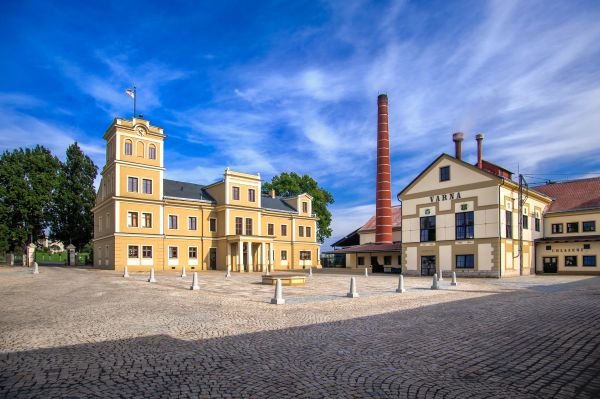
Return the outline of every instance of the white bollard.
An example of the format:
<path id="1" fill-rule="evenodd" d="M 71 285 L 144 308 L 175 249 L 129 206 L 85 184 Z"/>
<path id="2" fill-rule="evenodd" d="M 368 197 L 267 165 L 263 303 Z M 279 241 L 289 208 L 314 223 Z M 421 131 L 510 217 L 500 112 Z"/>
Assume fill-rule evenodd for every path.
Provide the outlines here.
<path id="1" fill-rule="evenodd" d="M 37 262 L 33 262 L 33 274 L 39 274 L 38 262 L 37 264 Z"/>
<path id="2" fill-rule="evenodd" d="M 399 277 L 398 287 L 396 290 L 397 293 L 402 293 L 406 292 L 405 288 L 404 287 L 404 283 L 403 276 L 401 273 Z"/>
<path id="3" fill-rule="evenodd" d="M 311 277 L 313 276 L 312 267 L 309 267 L 309 272 L 308 276 Z"/>
<path id="4" fill-rule="evenodd" d="M 365 267 L 364 274 L 365 277 L 368 277 L 368 269 L 369 268 Z"/>
<path id="5" fill-rule="evenodd" d="M 190 288 L 192 290 L 199 290 L 199 286 L 198 281 L 197 272 L 193 272 L 193 276 L 192 285 Z"/>
<path id="6" fill-rule="evenodd" d="M 151 268 L 150 276 L 148 280 L 149 283 L 154 283 L 156 282 L 154 268 Z"/>
<path id="7" fill-rule="evenodd" d="M 436 290 L 439 289 L 438 284 L 437 272 L 433 277 L 433 282 L 431 288 L 432 290 Z"/>
<path id="8" fill-rule="evenodd" d="M 350 284 L 350 292 L 347 293 L 347 297 L 354 298 L 359 297 L 359 295 L 357 291 L 356 280 L 356 278 L 355 277 L 351 277 Z"/>
<path id="9" fill-rule="evenodd" d="M 281 279 L 276 279 L 275 295 L 274 298 L 272 298 L 270 303 L 278 305 L 285 304 L 285 299 L 283 298 L 282 291 L 282 286 Z"/>
<path id="10" fill-rule="evenodd" d="M 186 273 L 186 269 L 185 265 L 182 267 L 181 278 L 183 278 L 187 277 Z"/>
<path id="11" fill-rule="evenodd" d="M 129 277 L 128 268 L 126 264 L 125 266 L 124 272 L 123 274 L 123 278 L 127 278 Z"/>
<path id="12" fill-rule="evenodd" d="M 452 278 L 451 285 L 453 286 L 457 286 L 456 273 L 457 272 L 453 272 L 452 274 Z"/>
<path id="13" fill-rule="evenodd" d="M 440 267 L 440 272 L 438 276 L 438 281 L 442 281 L 443 279 L 443 272 L 441 266 Z"/>
<path id="14" fill-rule="evenodd" d="M 231 277 L 231 273 L 229 267 L 228 267 L 225 278 L 228 279 Z"/>
<path id="15" fill-rule="evenodd" d="M 270 274 L 269 267 L 268 263 L 266 266 L 266 270 L 265 275 L 269 276 Z"/>

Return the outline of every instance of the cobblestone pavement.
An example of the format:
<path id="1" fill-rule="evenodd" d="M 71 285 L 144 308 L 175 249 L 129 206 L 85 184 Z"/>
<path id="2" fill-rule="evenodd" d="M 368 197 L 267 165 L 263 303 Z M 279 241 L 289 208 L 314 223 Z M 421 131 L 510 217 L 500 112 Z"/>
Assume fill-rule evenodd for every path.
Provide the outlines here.
<path id="1" fill-rule="evenodd" d="M 268 305 L 274 287 L 259 285 L 260 274 L 235 274 L 227 282 L 221 272 L 200 272 L 200 291 L 190 291 L 191 275 L 183 280 L 173 273 L 157 273 L 157 284 L 148 284 L 146 274 L 133 274 L 128 280 L 110 271 L 42 267 L 36 276 L 21 268 L 0 267 L 0 397 L 134 397 L 301 398 L 425 397 L 465 398 L 469 397 L 538 398 L 563 397 L 600 398 L 600 277 L 536 276 L 498 280 L 472 279 L 459 281 L 458 287 L 450 287 L 447 277 L 438 291 L 429 290 L 431 279 L 405 278 L 408 293 L 396 294 L 397 276 L 356 276 L 360 298 L 351 299 L 344 297 L 349 288 L 349 274 L 318 272 L 302 287 L 283 287 L 287 305 Z"/>

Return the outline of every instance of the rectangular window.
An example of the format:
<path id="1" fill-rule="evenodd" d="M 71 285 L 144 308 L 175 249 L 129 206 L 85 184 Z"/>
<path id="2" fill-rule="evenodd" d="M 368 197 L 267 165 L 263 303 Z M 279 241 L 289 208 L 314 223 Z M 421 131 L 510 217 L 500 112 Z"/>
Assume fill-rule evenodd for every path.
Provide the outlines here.
<path id="1" fill-rule="evenodd" d="M 128 141 L 126 141 L 125 144 L 125 155 L 132 155 L 132 142 Z"/>
<path id="2" fill-rule="evenodd" d="M 311 251 L 300 251 L 299 256 L 300 254 L 300 260 L 311 260 Z"/>
<path id="3" fill-rule="evenodd" d="M 246 235 L 252 235 L 253 233 L 253 219 L 249 218 L 247 218 L 246 221 Z"/>
<path id="4" fill-rule="evenodd" d="M 178 247 L 169 247 L 169 258 L 174 259 L 178 258 Z"/>
<path id="5" fill-rule="evenodd" d="M 209 221 L 209 231 L 212 232 L 216 232 L 217 230 L 217 219 L 215 218 L 210 218 Z"/>
<path id="6" fill-rule="evenodd" d="M 188 255 L 189 259 L 197 259 L 197 247 L 189 247 L 188 251 Z"/>
<path id="7" fill-rule="evenodd" d="M 436 216 L 426 216 L 420 218 L 420 241 L 425 242 L 436 241 Z"/>
<path id="8" fill-rule="evenodd" d="M 268 224 L 268 235 L 274 235 L 274 224 Z"/>
<path id="9" fill-rule="evenodd" d="M 281 235 L 283 236 L 287 236 L 287 225 L 281 225 Z"/>
<path id="10" fill-rule="evenodd" d="M 281 253 L 281 259 L 282 261 L 286 261 L 287 259 L 287 250 L 282 250 Z"/>
<path id="11" fill-rule="evenodd" d="M 583 247 L 583 249 L 590 249 L 591 247 L 591 245 L 589 244 L 584 244 Z"/>
<path id="12" fill-rule="evenodd" d="M 308 226 L 306 228 L 306 237 L 311 237 L 311 228 L 312 227 Z"/>
<path id="13" fill-rule="evenodd" d="M 138 178 L 136 177 L 128 177 L 128 192 L 138 192 Z"/>
<path id="14" fill-rule="evenodd" d="M 523 229 L 529 229 L 528 224 L 528 219 L 529 219 L 527 215 L 522 215 L 522 225 Z"/>
<path id="15" fill-rule="evenodd" d="M 461 212 L 455 214 L 455 240 L 474 239 L 474 211 L 468 212 Z"/>
<path id="16" fill-rule="evenodd" d="M 171 229 L 177 229 L 178 227 L 178 216 L 176 215 L 169 215 L 168 220 L 169 220 L 168 224 L 168 228 Z"/>
<path id="17" fill-rule="evenodd" d="M 360 266 L 364 266 L 365 262 L 365 258 L 361 256 L 357 258 L 357 265 Z"/>
<path id="18" fill-rule="evenodd" d="M 197 218 L 195 217 L 188 217 L 188 230 L 197 230 Z"/>
<path id="19" fill-rule="evenodd" d="M 535 221 L 535 230 L 536 232 L 540 232 L 541 223 L 540 218 L 537 218 L 536 216 Z"/>
<path id="20" fill-rule="evenodd" d="M 392 256 L 384 256 L 384 265 L 388 266 L 392 264 Z"/>
<path id="21" fill-rule="evenodd" d="M 235 220 L 235 234 L 238 235 L 242 235 L 243 233 L 242 228 L 243 230 L 243 219 L 240 217 L 236 217 Z"/>
<path id="22" fill-rule="evenodd" d="M 150 213 L 142 213 L 142 227 L 147 228 L 151 228 L 152 226 L 152 214 Z"/>
<path id="23" fill-rule="evenodd" d="M 565 266 L 568 267 L 577 266 L 577 256 L 565 256 Z"/>
<path id="24" fill-rule="evenodd" d="M 397 257 L 398 266 L 401 266 L 402 264 L 402 259 L 401 261 L 402 257 L 400 256 Z"/>
<path id="25" fill-rule="evenodd" d="M 152 144 L 149 148 L 149 159 L 155 160 L 156 158 L 156 146 L 155 148 Z"/>
<path id="26" fill-rule="evenodd" d="M 152 180 L 148 179 L 143 179 L 143 193 L 148 194 L 152 194 Z"/>
<path id="27" fill-rule="evenodd" d="M 456 255 L 456 268 L 459 269 L 474 268 L 474 255 Z"/>
<path id="28" fill-rule="evenodd" d="M 513 236 L 512 219 L 513 219 L 512 215 L 512 211 L 506 210 L 505 214 L 506 218 L 506 238 L 512 238 Z"/>
<path id="29" fill-rule="evenodd" d="M 308 203 L 306 202 L 302 202 L 302 209 L 303 213 L 308 213 Z"/>
<path id="30" fill-rule="evenodd" d="M 240 198 L 240 188 L 235 186 L 233 186 L 232 189 L 232 199 L 235 200 L 239 200 Z"/>
<path id="31" fill-rule="evenodd" d="M 558 234 L 563 233 L 563 224 L 561 223 L 559 224 L 552 224 L 552 234 Z"/>
<path id="32" fill-rule="evenodd" d="M 142 246 L 142 257 L 148 259 L 148 258 L 152 258 L 152 246 Z"/>
<path id="33" fill-rule="evenodd" d="M 597 265 L 596 262 L 596 256 L 594 255 L 584 255 L 583 258 L 583 266 L 592 267 Z"/>
<path id="34" fill-rule="evenodd" d="M 586 221 L 582 222 L 582 231 L 585 232 L 592 232 L 596 231 L 595 225 L 595 221 Z"/>
<path id="35" fill-rule="evenodd" d="M 440 182 L 447 181 L 451 180 L 450 179 L 450 166 L 444 166 L 439 169 L 440 171 Z"/>
<path id="36" fill-rule="evenodd" d="M 299 226 L 299 237 L 304 237 L 304 228 L 303 226 Z"/>
<path id="37" fill-rule="evenodd" d="M 571 223 L 567 223 L 567 233 L 574 233 L 578 232 L 579 228 L 579 223 L 577 222 L 569 222 Z"/>
<path id="38" fill-rule="evenodd" d="M 138 213 L 136 212 L 128 212 L 128 227 L 138 227 Z"/>
<path id="39" fill-rule="evenodd" d="M 254 189 L 249 189 L 248 192 L 248 201 L 251 202 L 255 202 L 256 200 L 256 190 Z"/>
<path id="40" fill-rule="evenodd" d="M 138 258 L 139 256 L 139 246 L 133 245 L 129 245 L 128 248 L 128 258 Z"/>

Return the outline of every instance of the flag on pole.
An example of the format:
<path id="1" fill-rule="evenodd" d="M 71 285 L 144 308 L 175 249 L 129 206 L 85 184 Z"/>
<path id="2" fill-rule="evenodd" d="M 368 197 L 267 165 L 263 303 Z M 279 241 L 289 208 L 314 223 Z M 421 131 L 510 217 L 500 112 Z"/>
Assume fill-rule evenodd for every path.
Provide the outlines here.
<path id="1" fill-rule="evenodd" d="M 128 88 L 128 89 L 124 92 L 132 98 L 135 98 L 135 89 Z"/>

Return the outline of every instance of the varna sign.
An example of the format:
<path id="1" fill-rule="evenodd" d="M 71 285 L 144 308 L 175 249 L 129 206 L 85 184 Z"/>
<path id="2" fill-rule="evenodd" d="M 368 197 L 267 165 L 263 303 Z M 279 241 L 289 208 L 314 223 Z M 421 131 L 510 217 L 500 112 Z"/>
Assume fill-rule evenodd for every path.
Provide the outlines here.
<path id="1" fill-rule="evenodd" d="M 432 196 L 430 196 L 430 201 L 433 202 L 437 202 L 449 200 L 461 199 L 461 194 L 460 192 L 456 192 L 454 193 L 444 194 Z"/>

